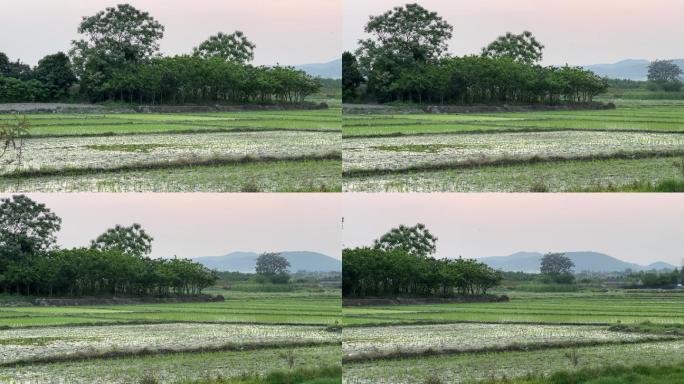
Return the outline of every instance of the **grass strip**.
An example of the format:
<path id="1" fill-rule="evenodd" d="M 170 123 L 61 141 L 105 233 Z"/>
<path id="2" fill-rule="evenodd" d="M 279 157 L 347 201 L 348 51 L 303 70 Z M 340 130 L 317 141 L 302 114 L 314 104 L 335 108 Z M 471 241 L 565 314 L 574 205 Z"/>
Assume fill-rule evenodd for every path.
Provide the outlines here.
<path id="1" fill-rule="evenodd" d="M 99 359 L 109 359 L 165 355 L 181 353 L 202 353 L 215 352 L 246 351 L 266 349 L 279 349 L 302 348 L 341 345 L 341 342 L 329 341 L 307 341 L 301 342 L 297 341 L 295 342 L 265 343 L 229 343 L 221 345 L 211 346 L 204 346 L 189 348 L 158 348 L 154 349 L 144 348 L 137 350 L 86 351 L 81 351 L 72 354 L 20 359 L 8 362 L 0 362 L 0 368 L 45 364 L 81 361 Z"/>
<path id="2" fill-rule="evenodd" d="M 484 354 L 500 352 L 535 351 L 553 349 L 559 349 L 614 345 L 634 344 L 660 342 L 668 342 L 680 339 L 677 337 L 660 336 L 662 337 L 647 337 L 642 339 L 632 340 L 599 340 L 583 341 L 577 340 L 553 342 L 525 343 L 514 343 L 503 346 L 493 346 L 481 348 L 450 348 L 434 349 L 430 348 L 423 350 L 398 350 L 363 353 L 350 356 L 343 356 L 342 360 L 343 364 L 358 363 L 380 360 L 389 360 L 419 358 L 435 356 L 444 356 L 472 354 Z"/>
<path id="3" fill-rule="evenodd" d="M 360 168 L 347 170 L 343 170 L 342 176 L 347 178 L 398 174 L 414 172 L 435 171 L 454 169 L 469 169 L 481 167 L 522 165 L 557 162 L 574 161 L 588 161 L 607 160 L 628 159 L 632 160 L 639 159 L 647 159 L 663 157 L 667 157 L 684 156 L 684 149 L 676 149 L 678 150 L 662 151 L 658 150 L 646 151 L 632 151 L 628 152 L 622 151 L 609 154 L 596 154 L 573 156 L 566 156 L 558 155 L 544 156 L 536 155 L 526 158 L 517 158 L 505 157 L 497 159 L 469 160 L 428 164 L 423 164 L 401 168 L 389 169 L 378 168 L 370 169 L 364 169 Z"/>
<path id="4" fill-rule="evenodd" d="M 282 157 L 274 156 L 258 156 L 248 155 L 240 157 L 231 156 L 229 157 L 215 157 L 197 160 L 193 159 L 180 159 L 172 161 L 125 165 L 114 167 L 95 167 L 50 169 L 20 170 L 3 174 L 0 178 L 9 178 L 16 179 L 37 177 L 58 176 L 74 176 L 85 175 L 95 173 L 115 173 L 129 171 L 170 169 L 179 168 L 203 166 L 216 166 L 240 164 L 255 163 L 322 160 L 342 160 L 341 152 L 337 151 L 333 151 L 324 154 L 306 155 Z"/>

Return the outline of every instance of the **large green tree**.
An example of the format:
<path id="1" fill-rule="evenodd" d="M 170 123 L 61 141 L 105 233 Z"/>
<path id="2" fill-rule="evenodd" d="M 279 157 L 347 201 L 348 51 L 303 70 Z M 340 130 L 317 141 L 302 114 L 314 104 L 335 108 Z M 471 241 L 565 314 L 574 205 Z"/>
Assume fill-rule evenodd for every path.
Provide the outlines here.
<path id="1" fill-rule="evenodd" d="M 130 226 L 126 226 L 117 225 L 113 228 L 109 229 L 94 240 L 91 241 L 91 248 L 102 250 L 117 250 L 126 254 L 141 257 L 148 255 L 151 251 L 153 238 L 145 232 L 140 224 L 135 223 Z"/>
<path id="2" fill-rule="evenodd" d="M 547 253 L 541 258 L 540 273 L 547 275 L 564 275 L 571 274 L 574 267 L 572 260 L 563 253 Z"/>
<path id="3" fill-rule="evenodd" d="M 670 60 L 656 60 L 651 62 L 648 69 L 648 81 L 656 81 L 669 82 L 678 80 L 679 78 L 684 72 L 681 68 Z"/>
<path id="4" fill-rule="evenodd" d="M 199 56 L 207 58 L 212 57 L 218 57 L 224 60 L 243 64 L 252 61 L 254 57 L 254 49 L 257 47 L 240 31 L 236 31 L 230 34 L 226 34 L 222 32 L 212 36 L 193 49 L 193 54 Z"/>
<path id="5" fill-rule="evenodd" d="M 391 93 L 391 85 L 398 76 L 401 69 L 411 67 L 417 64 L 433 61 L 443 56 L 447 49 L 448 40 L 452 37 L 453 27 L 435 12 L 430 11 L 417 4 L 408 4 L 402 7 L 396 7 L 378 16 L 371 16 L 364 30 L 371 36 L 359 41 L 359 47 L 356 53 L 362 73 L 368 80 L 369 91 L 382 99 L 386 99 Z"/>
<path id="6" fill-rule="evenodd" d="M 388 232 L 374 241 L 374 247 L 383 250 L 394 250 L 398 249 L 407 252 L 408 254 L 420 257 L 425 257 L 435 253 L 436 247 L 437 237 L 433 236 L 423 223 L 419 223 L 410 227 L 405 225 L 401 225 L 397 228 L 393 228 Z"/>
<path id="7" fill-rule="evenodd" d="M 50 88 L 51 98 L 66 96 L 68 89 L 78 80 L 72 70 L 70 61 L 67 55 L 61 51 L 55 54 L 46 56 L 39 61 L 37 66 L 34 70 L 34 78 Z"/>
<path id="8" fill-rule="evenodd" d="M 36 202 L 24 195 L 16 195 L 9 198 L 0 199 L 0 251 L 1 257 L 15 259 L 23 256 L 45 252 L 52 248 L 56 241 L 56 233 L 61 229 L 61 219 L 43 204 Z"/>
<path id="9" fill-rule="evenodd" d="M 85 35 L 84 39 L 73 41 L 70 53 L 76 74 L 80 77 L 82 88 L 92 97 L 96 97 L 98 92 L 102 92 L 101 88 L 115 70 L 122 70 L 132 65 L 147 61 L 157 53 L 159 48 L 158 42 L 163 37 L 164 27 L 155 19 L 146 12 L 141 11 L 129 4 L 120 4 L 115 7 L 109 7 L 89 17 L 84 17 L 78 29 L 79 33 Z"/>
<path id="10" fill-rule="evenodd" d="M 363 81 L 364 79 L 359 69 L 358 62 L 355 56 L 351 52 L 345 51 L 342 56 L 342 96 L 344 101 L 351 101 L 357 97 L 357 89 Z"/>
<path id="11" fill-rule="evenodd" d="M 507 57 L 519 62 L 527 64 L 531 64 L 536 63 L 542 60 L 544 47 L 533 35 L 530 31 L 525 31 L 520 34 L 514 34 L 509 32 L 504 35 L 499 37 L 482 50 L 483 56 L 494 57 Z"/>
<path id="12" fill-rule="evenodd" d="M 289 261 L 279 253 L 271 252 L 266 252 L 259 255 L 256 261 L 256 273 L 263 275 L 276 275 L 289 273 L 288 272 L 290 265 Z"/>

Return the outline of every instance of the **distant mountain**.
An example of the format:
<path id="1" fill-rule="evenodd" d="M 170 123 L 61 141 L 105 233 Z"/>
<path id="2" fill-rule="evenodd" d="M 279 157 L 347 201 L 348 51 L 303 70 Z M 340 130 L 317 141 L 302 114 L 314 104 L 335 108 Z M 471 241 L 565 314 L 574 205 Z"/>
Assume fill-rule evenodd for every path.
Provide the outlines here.
<path id="1" fill-rule="evenodd" d="M 313 76 L 318 76 L 323 78 L 327 78 L 340 79 L 342 76 L 342 63 L 341 59 L 335 59 L 335 60 L 325 63 L 306 64 L 295 66 L 296 69 L 302 70 L 307 73 Z"/>
<path id="2" fill-rule="evenodd" d="M 307 251 L 290 251 L 281 253 L 290 263 L 290 271 L 294 272 L 298 271 L 317 272 L 341 271 L 341 261 L 326 255 L 320 253 Z M 193 258 L 193 260 L 202 264 L 209 268 L 221 271 L 235 271 L 247 273 L 251 273 L 255 272 L 256 259 L 260 255 L 255 252 L 233 252 L 223 256 L 210 256 Z"/>
<path id="3" fill-rule="evenodd" d="M 676 266 L 663 262 L 656 262 L 645 266 L 633 263 L 626 262 L 605 254 L 591 251 L 583 252 L 565 252 L 565 255 L 571 259 L 575 265 L 575 272 L 589 271 L 594 272 L 619 272 L 627 269 L 631 269 L 635 271 L 640 271 L 656 269 L 674 269 Z M 506 271 L 539 272 L 540 262 L 544 254 L 537 252 L 519 252 L 508 256 L 486 257 L 477 259 L 495 269 Z"/>
<path id="4" fill-rule="evenodd" d="M 627 59 L 611 64 L 597 64 L 584 66 L 584 68 L 592 71 L 598 75 L 603 77 L 607 77 L 617 79 L 647 80 L 648 68 L 650 61 L 641 59 Z M 684 59 L 677 59 L 672 61 L 684 70 Z"/>

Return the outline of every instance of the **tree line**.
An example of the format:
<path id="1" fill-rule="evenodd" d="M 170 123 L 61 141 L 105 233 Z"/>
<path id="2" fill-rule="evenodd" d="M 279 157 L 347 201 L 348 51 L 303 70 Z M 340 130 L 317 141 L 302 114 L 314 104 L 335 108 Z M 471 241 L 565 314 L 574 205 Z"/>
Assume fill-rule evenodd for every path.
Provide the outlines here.
<path id="1" fill-rule="evenodd" d="M 256 46 L 240 31 L 227 34 L 220 32 L 210 37 L 193 49 L 192 54 L 164 57 L 159 54 L 159 42 L 164 34 L 164 27 L 154 18 L 128 4 L 120 4 L 83 19 L 77 30 L 83 38 L 73 42 L 68 55 L 62 52 L 46 56 L 33 68 L 19 61 L 11 61 L 4 53 L 0 53 L 0 102 L 29 102 L 62 100 L 73 96 L 93 102 L 116 101 L 134 103 L 240 103 L 301 102 L 308 96 L 319 91 L 322 85 L 320 80 L 292 67 L 280 66 L 271 67 L 250 65 Z"/>
<path id="2" fill-rule="evenodd" d="M 372 247 L 361 247 L 343 250 L 343 296 L 348 297 L 391 296 L 424 296 L 485 295 L 489 289 L 498 285 L 501 280 L 501 274 L 484 264 L 471 259 L 437 259 L 431 256 L 436 250 L 436 239 L 422 223 L 411 227 L 402 225 L 391 230 L 376 241 Z"/>
<path id="3" fill-rule="evenodd" d="M 128 226 L 116 226 L 108 230 L 91 242 L 90 246 L 70 249 L 61 249 L 56 246 L 56 233 L 61 229 L 61 219 L 43 204 L 38 203 L 23 195 L 17 195 L 0 200 L 0 293 L 31 295 L 79 296 L 84 295 L 190 295 L 201 294 L 203 289 L 214 284 L 218 278 L 216 272 L 188 259 L 155 259 L 148 257 L 153 239 L 138 223 Z"/>
<path id="4" fill-rule="evenodd" d="M 565 66 L 561 67 L 540 65 L 544 47 L 528 30 L 520 34 L 507 33 L 483 48 L 481 54 L 459 57 L 446 55 L 447 43 L 452 36 L 453 27 L 437 14 L 428 10 L 417 4 L 408 4 L 403 7 L 396 7 L 380 15 L 371 17 L 365 28 L 370 37 L 359 41 L 359 47 L 355 53 L 347 52 L 343 53 L 343 97 L 345 102 L 365 101 L 469 104 L 480 103 L 513 103 L 536 104 L 580 103 L 591 102 L 592 98 L 608 89 L 606 80 L 580 67 Z"/>

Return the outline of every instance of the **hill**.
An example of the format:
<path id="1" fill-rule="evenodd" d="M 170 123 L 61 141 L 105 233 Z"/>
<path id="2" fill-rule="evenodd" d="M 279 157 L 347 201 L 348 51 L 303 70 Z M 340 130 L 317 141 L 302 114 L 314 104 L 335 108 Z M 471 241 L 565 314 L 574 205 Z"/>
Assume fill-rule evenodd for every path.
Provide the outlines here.
<path id="1" fill-rule="evenodd" d="M 341 261 L 326 255 L 320 253 L 307 251 L 290 251 L 281 253 L 290 263 L 290 272 L 301 271 L 318 272 L 341 271 Z M 249 273 L 255 272 L 256 259 L 260 255 L 255 252 L 233 252 L 222 256 L 207 256 L 194 258 L 193 260 L 202 264 L 209 268 L 221 271 L 235 271 Z"/>
<path id="2" fill-rule="evenodd" d="M 574 263 L 576 272 L 588 271 L 595 272 L 619 272 L 627 269 L 631 269 L 635 271 L 640 271 L 656 269 L 674 269 L 675 266 L 662 262 L 656 262 L 645 266 L 620 260 L 616 258 L 602 253 L 590 251 L 585 251 L 581 252 L 564 252 Z M 518 252 L 508 256 L 486 257 L 477 259 L 493 268 L 505 271 L 539 272 L 539 267 L 543 254 L 538 252 Z"/>
<path id="3" fill-rule="evenodd" d="M 610 64 L 597 64 L 584 66 L 585 69 L 590 70 L 600 76 L 618 79 L 645 80 L 647 79 L 648 67 L 651 61 L 640 59 L 629 59 Z M 684 59 L 677 59 L 672 61 L 684 70 Z"/>
<path id="4" fill-rule="evenodd" d="M 326 63 L 322 63 L 306 64 L 295 66 L 296 69 L 302 70 L 307 73 L 313 76 L 318 76 L 323 78 L 327 78 L 340 79 L 342 72 L 342 63 L 341 59 L 336 59 Z"/>

